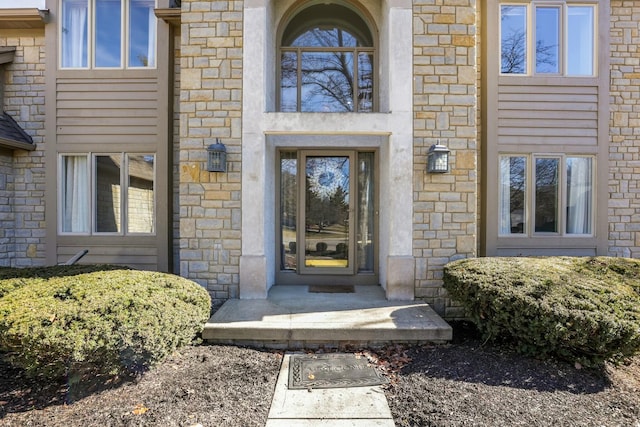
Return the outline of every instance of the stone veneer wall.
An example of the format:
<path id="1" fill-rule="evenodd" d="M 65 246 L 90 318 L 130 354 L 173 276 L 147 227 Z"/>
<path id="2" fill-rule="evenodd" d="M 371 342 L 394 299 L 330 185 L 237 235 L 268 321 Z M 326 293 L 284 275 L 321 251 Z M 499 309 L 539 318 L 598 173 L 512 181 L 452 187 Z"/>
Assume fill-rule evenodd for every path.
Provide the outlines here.
<path id="1" fill-rule="evenodd" d="M 0 267 L 9 267 L 15 256 L 15 247 L 14 240 L 15 224 L 13 208 L 13 174 L 13 151 L 0 148 Z"/>
<path id="2" fill-rule="evenodd" d="M 610 126 L 609 169 L 609 251 L 610 255 L 640 258 L 640 48 L 640 2 L 625 0 L 611 0 L 610 46 L 611 50 Z"/>
<path id="3" fill-rule="evenodd" d="M 241 252 L 241 132 L 242 90 L 242 41 L 243 1 L 202 1 L 182 0 L 181 37 L 180 163 L 180 274 L 198 282 L 208 289 L 214 299 L 238 298 L 239 284 L 239 259 Z M 214 173 L 206 171 L 206 147 L 214 142 L 218 137 L 227 147 L 228 173 Z"/>
<path id="4" fill-rule="evenodd" d="M 3 109 L 32 137 L 37 149 L 34 151 L 14 150 L 12 154 L 2 154 L 0 164 L 0 175 L 5 174 L 5 195 L 10 193 L 8 209 L 3 204 L 2 188 L 3 178 L 0 177 L 0 221 L 3 229 L 0 233 L 0 265 L 21 267 L 41 265 L 45 265 L 45 208 L 44 204 L 45 184 L 44 153 L 45 87 L 44 75 L 45 69 L 44 30 L 1 30 L 0 35 L 0 46 L 16 47 L 14 62 L 5 65 Z M 10 217 L 8 223 L 3 222 L 2 217 Z M 11 230 L 3 227 L 6 225 L 12 226 Z M 6 238 L 8 250 L 4 250 Z"/>
<path id="5" fill-rule="evenodd" d="M 416 261 L 416 297 L 427 301 L 441 314 L 448 318 L 463 317 L 463 310 L 448 298 L 442 284 L 443 266 L 456 259 L 477 256 L 477 135 L 476 122 L 477 106 L 476 25 L 477 9 L 475 0 L 414 0 L 413 5 L 414 24 L 414 254 Z M 427 149 L 438 140 L 451 149 L 450 174 L 426 174 Z"/>
<path id="6" fill-rule="evenodd" d="M 172 175 L 171 183 L 172 187 L 172 225 L 171 229 L 172 237 L 172 248 L 171 246 L 172 260 L 171 271 L 177 274 L 180 270 L 180 202 L 179 198 L 180 194 L 179 188 L 181 182 L 176 178 L 180 176 L 180 86 L 181 35 L 179 28 L 174 30 L 171 48 L 173 52 L 173 95 L 173 124 L 172 128 L 173 132 L 171 145 L 173 149 L 172 154 L 172 163 L 171 167 Z"/>

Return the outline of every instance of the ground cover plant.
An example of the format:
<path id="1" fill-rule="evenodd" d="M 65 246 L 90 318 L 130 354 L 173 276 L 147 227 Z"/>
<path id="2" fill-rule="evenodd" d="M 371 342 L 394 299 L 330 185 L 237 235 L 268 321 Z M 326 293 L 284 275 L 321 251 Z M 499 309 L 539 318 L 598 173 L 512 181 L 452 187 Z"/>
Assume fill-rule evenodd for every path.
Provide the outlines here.
<path id="1" fill-rule="evenodd" d="M 48 378 L 65 377 L 71 381 L 80 381 L 83 375 L 129 375 L 141 372 L 173 353 L 176 349 L 191 343 L 201 330 L 210 313 L 210 297 L 204 288 L 189 280 L 173 275 L 158 272 L 138 271 L 111 266 L 57 266 L 45 268 L 0 270 L 0 350 L 11 363 L 24 369 L 28 375 Z"/>
<path id="2" fill-rule="evenodd" d="M 552 355 L 588 366 L 602 365 L 606 361 L 619 362 L 636 354 L 640 349 L 640 261 L 633 259 L 605 257 L 542 257 L 536 258 L 516 257 L 504 258 L 483 258 L 460 260 L 446 265 L 444 273 L 444 286 L 453 298 L 463 304 L 469 315 L 486 339 L 505 339 L 513 341 L 518 349 L 524 353 L 540 357 Z"/>

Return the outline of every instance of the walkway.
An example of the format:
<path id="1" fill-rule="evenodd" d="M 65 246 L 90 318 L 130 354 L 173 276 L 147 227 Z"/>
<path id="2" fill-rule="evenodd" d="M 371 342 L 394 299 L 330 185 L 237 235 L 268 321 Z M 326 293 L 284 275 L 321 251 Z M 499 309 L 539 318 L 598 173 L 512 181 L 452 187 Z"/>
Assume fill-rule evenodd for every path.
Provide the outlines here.
<path id="1" fill-rule="evenodd" d="M 291 389 L 287 388 L 290 354 L 286 354 L 283 360 L 266 425 L 266 427 L 314 427 L 318 426 L 345 427 L 394 427 L 394 422 L 385 396 L 381 386 L 376 386 L 303 390 L 297 389 Z"/>

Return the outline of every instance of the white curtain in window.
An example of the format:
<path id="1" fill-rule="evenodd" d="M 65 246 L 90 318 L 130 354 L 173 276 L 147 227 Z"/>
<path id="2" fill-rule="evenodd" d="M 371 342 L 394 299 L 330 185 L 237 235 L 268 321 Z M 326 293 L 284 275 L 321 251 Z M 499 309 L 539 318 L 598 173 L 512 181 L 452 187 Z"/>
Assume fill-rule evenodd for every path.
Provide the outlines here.
<path id="1" fill-rule="evenodd" d="M 62 67 L 87 67 L 87 21 L 88 7 L 87 0 L 65 0 L 63 4 L 62 50 Z"/>
<path id="2" fill-rule="evenodd" d="M 594 51 L 594 11 L 596 9 L 592 6 L 570 6 L 568 9 L 568 27 L 567 31 L 568 43 L 567 49 L 568 67 L 567 74 L 574 75 L 593 75 Z"/>
<path id="3" fill-rule="evenodd" d="M 591 158 L 583 157 L 567 158 L 567 234 L 591 234 L 592 188 L 592 171 Z"/>
<path id="4" fill-rule="evenodd" d="M 499 204 L 499 235 L 506 235 L 511 233 L 510 194 L 510 185 L 511 181 L 510 170 L 510 157 L 500 157 L 500 180 L 499 187 L 500 185 Z"/>
<path id="5" fill-rule="evenodd" d="M 87 166 L 87 156 L 63 156 L 62 175 L 61 191 L 62 215 L 62 232 L 77 232 L 85 233 L 89 232 L 89 211 L 90 207 L 89 198 L 89 188 Z"/>
<path id="6" fill-rule="evenodd" d="M 149 33 L 148 46 L 148 53 L 147 51 L 148 62 L 147 67 L 155 67 L 156 59 L 156 18 L 153 7 L 149 7 L 148 20 L 148 29 Z"/>

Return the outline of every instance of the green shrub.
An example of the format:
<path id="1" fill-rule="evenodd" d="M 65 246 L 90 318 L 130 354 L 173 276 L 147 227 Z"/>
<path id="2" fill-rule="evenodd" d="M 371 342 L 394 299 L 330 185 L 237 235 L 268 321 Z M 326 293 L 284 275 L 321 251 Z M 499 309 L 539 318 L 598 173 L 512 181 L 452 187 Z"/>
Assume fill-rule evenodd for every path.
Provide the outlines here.
<path id="1" fill-rule="evenodd" d="M 206 290 L 194 282 L 177 276 L 154 272 L 106 268 L 111 271 L 86 272 L 97 267 L 78 266 L 54 267 L 47 273 L 37 269 L 19 274 L 27 277 L 0 279 L 0 290 L 5 289 L 0 299 L 0 351 L 5 352 L 11 362 L 26 369 L 29 374 L 55 377 L 79 371 L 109 374 L 129 374 L 142 371 L 170 354 L 176 349 L 191 342 L 201 330 L 210 313 L 210 298 Z"/>
<path id="2" fill-rule="evenodd" d="M 39 278 L 43 279 L 47 279 L 55 277 L 71 276 L 98 271 L 121 270 L 129 269 L 127 267 L 103 264 L 104 265 L 87 264 L 89 265 L 60 265 L 45 267 L 14 268 L 4 267 L 0 267 L 0 299 L 6 294 L 31 282 L 31 280 Z"/>
<path id="3" fill-rule="evenodd" d="M 566 257 L 526 258 L 481 258 L 456 261 L 444 266 L 444 286 L 454 300 L 461 302 L 486 339 L 506 338 L 513 341 L 519 350 L 527 354 L 538 356 L 552 355 L 588 366 L 600 365 L 606 361 L 619 362 L 640 351 L 640 261 L 634 259 L 603 257 Z"/>

